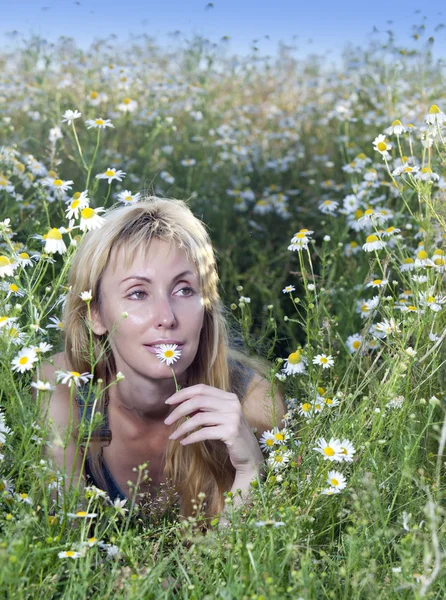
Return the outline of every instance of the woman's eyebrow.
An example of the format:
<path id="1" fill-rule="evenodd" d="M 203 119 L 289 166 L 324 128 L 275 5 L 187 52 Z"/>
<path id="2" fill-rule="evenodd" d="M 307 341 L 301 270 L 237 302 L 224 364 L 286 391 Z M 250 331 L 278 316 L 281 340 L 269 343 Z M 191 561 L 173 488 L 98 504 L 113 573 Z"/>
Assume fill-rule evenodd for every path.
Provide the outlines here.
<path id="1" fill-rule="evenodd" d="M 121 284 L 131 279 L 135 279 L 140 281 L 144 281 L 150 284 L 154 282 L 150 279 L 144 276 L 134 275 L 133 275 L 124 279 L 120 282 Z M 195 275 L 192 271 L 188 270 L 185 270 L 174 277 L 172 281 L 176 281 L 187 275 L 195 277 Z"/>

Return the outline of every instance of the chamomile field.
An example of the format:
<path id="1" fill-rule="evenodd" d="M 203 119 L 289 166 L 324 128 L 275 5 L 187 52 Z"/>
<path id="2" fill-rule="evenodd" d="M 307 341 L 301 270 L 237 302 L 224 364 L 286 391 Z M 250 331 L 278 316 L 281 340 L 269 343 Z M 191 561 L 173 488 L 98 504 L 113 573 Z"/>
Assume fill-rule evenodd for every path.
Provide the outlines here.
<path id="1" fill-rule="evenodd" d="M 362 50 L 346 51 L 336 67 L 315 56 L 295 58 L 284 46 L 276 59 L 263 59 L 254 52 L 238 59 L 202 38 L 193 38 L 174 53 L 145 40 L 121 48 L 106 40 L 83 51 L 65 37 L 53 45 L 37 37 L 0 56 L 0 586 L 4 598 L 215 599 L 230 600 L 398 598 L 442 598 L 446 597 L 445 447 L 446 443 L 445 332 L 446 108 L 445 63 L 432 57 L 433 40 L 422 36 L 410 47 L 400 46 L 390 34 L 387 44 L 365 43 Z M 64 348 L 62 308 L 68 293 L 67 275 L 80 240 L 91 228 L 100 228 L 105 210 L 115 205 L 131 205 L 146 195 L 183 199 L 207 226 L 217 253 L 221 292 L 235 341 L 270 362 L 271 394 L 282 385 L 288 411 L 282 424 L 259 438 L 267 466 L 263 482 L 252 485 L 250 502 L 241 506 L 226 492 L 223 527 L 217 516 L 205 530 L 202 495 L 195 500 L 193 517 L 181 519 L 174 505 L 156 499 L 137 505 L 134 497 L 112 503 L 97 487 L 63 493 L 65 474 L 48 459 L 48 447 L 67 444 L 41 416 L 41 404 L 52 388 L 42 375 L 42 363 Z M 82 373 L 60 373 L 66 385 L 77 386 Z"/>

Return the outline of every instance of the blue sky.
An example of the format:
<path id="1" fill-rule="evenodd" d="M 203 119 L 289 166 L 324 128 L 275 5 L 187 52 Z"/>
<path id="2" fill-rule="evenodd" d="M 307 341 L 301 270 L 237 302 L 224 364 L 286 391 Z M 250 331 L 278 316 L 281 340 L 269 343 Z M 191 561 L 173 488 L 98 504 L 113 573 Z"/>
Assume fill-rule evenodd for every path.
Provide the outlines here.
<path id="1" fill-rule="evenodd" d="M 163 43 L 169 43 L 168 33 L 178 30 L 187 35 L 200 34 L 216 42 L 226 35 L 230 36 L 230 51 L 244 53 L 249 51 L 252 40 L 260 38 L 258 46 L 262 54 L 274 54 L 280 41 L 296 46 L 298 54 L 337 52 L 348 42 L 363 44 L 367 42 L 374 26 L 381 31 L 392 29 L 401 41 L 409 41 L 413 25 L 425 22 L 428 36 L 434 34 L 436 55 L 446 57 L 446 28 L 435 33 L 434 28 L 446 20 L 446 8 L 442 10 L 442 0 L 431 0 L 427 5 L 429 12 L 420 10 L 421 0 L 374 0 L 370 2 L 347 0 L 230 0 L 215 0 L 212 7 L 206 8 L 209 3 L 205 0 L 77 0 L 10 0 L 1 8 L 0 39 L 3 46 L 12 42 L 4 33 L 15 30 L 22 34 L 38 34 L 53 41 L 60 35 L 72 36 L 83 48 L 95 39 L 114 33 L 123 41 L 136 34 L 147 32 Z"/>

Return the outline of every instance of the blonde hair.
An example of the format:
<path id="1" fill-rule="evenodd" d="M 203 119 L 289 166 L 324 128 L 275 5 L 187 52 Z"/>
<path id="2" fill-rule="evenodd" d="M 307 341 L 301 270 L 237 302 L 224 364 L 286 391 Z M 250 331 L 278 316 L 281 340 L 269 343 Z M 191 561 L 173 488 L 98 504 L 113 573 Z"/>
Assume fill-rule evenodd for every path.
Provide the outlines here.
<path id="1" fill-rule="evenodd" d="M 101 378 L 107 385 L 115 378 L 116 370 L 114 358 L 105 336 L 95 335 L 87 324 L 86 304 L 80 297 L 81 292 L 92 289 L 92 305 L 100 306 L 102 299 L 100 293 L 101 278 L 109 262 L 112 250 L 123 249 L 125 265 L 129 265 L 136 251 L 141 248 L 148 249 L 152 239 L 168 241 L 183 249 L 196 267 L 204 302 L 204 320 L 197 355 L 188 370 L 188 385 L 202 383 L 227 391 L 234 390 L 229 365 L 230 356 L 262 372 L 261 361 L 257 362 L 229 349 L 227 325 L 217 287 L 218 281 L 215 258 L 210 238 L 202 222 L 196 218 L 184 201 L 149 197 L 133 205 L 109 209 L 102 228 L 87 233 L 77 249 L 69 275 L 70 290 L 64 308 L 65 353 L 72 368 L 79 372 L 91 371 L 90 338 L 94 360 L 94 382 Z M 206 494 L 206 515 L 213 516 L 224 508 L 223 492 L 231 488 L 235 473 L 223 441 L 211 440 L 184 446 L 170 439 L 165 452 L 165 478 L 172 482 L 180 498 L 180 513 L 186 517 L 192 514 L 192 505 L 201 491 Z M 91 469 L 96 479 L 104 485 L 100 459 L 101 445 L 93 441 L 88 447 Z M 103 414 L 104 406 L 104 394 L 98 400 L 96 409 Z"/>

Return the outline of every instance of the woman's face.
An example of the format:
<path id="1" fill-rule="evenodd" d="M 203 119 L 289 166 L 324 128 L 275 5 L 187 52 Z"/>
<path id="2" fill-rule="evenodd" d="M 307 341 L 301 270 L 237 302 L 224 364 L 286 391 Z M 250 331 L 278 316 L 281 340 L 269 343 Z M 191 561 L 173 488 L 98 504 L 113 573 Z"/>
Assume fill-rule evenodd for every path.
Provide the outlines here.
<path id="1" fill-rule="evenodd" d="M 196 356 L 204 317 L 204 306 L 195 265 L 186 256 L 185 251 L 167 242 L 154 239 L 146 256 L 140 250 L 127 270 L 124 265 L 122 248 L 114 255 L 115 261 L 110 261 L 102 277 L 100 288 L 102 303 L 100 310 L 92 308 L 92 329 L 97 335 L 111 334 L 110 340 L 117 370 L 123 372 L 126 377 L 137 375 L 152 379 L 163 379 L 172 377 L 171 368 L 159 360 L 156 355 L 156 344 L 176 343 L 181 351 L 181 357 L 175 364 L 175 372 L 179 375 L 185 372 Z"/>

